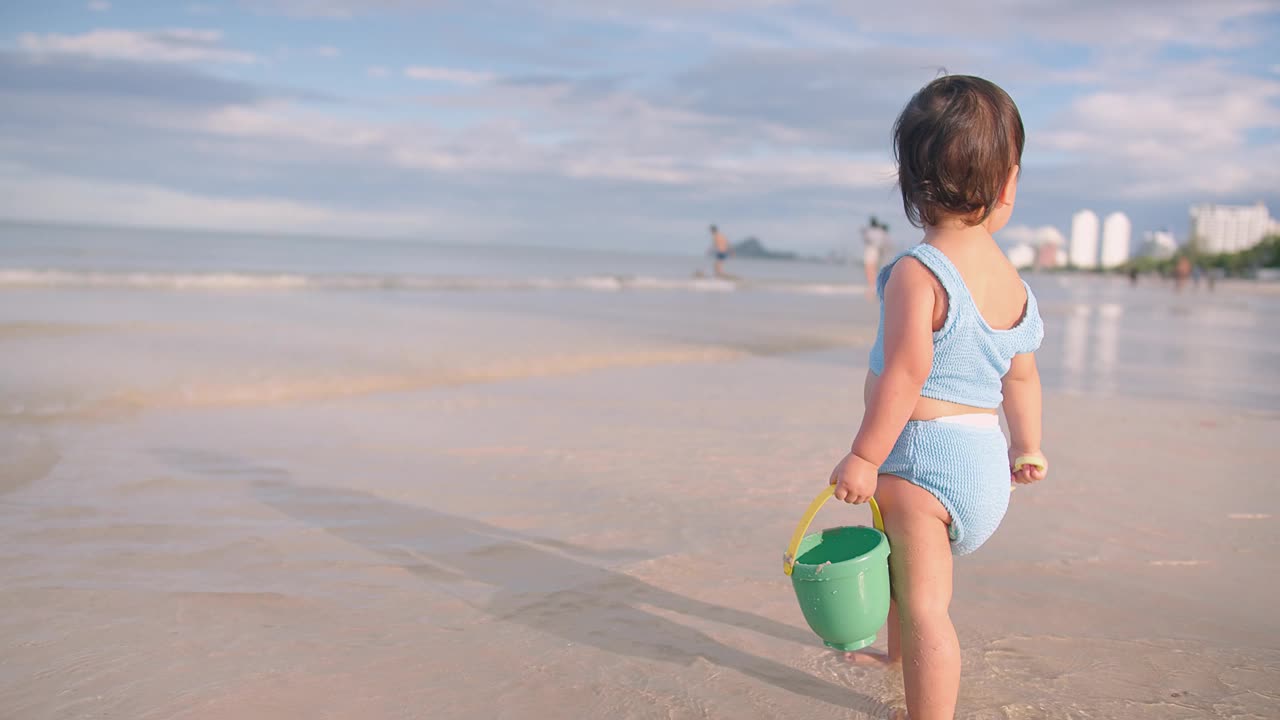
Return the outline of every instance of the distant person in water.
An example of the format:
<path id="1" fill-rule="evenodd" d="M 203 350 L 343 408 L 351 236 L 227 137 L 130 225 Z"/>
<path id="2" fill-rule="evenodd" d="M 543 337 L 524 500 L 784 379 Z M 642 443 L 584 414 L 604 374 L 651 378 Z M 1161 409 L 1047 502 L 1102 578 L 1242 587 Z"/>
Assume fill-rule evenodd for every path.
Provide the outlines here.
<path id="1" fill-rule="evenodd" d="M 1175 265 L 1174 275 L 1175 279 L 1175 290 L 1179 292 L 1182 290 L 1191 274 L 1192 270 L 1190 260 L 1184 255 L 1178 258 Z"/>
<path id="2" fill-rule="evenodd" d="M 880 222 L 876 217 L 872 215 L 868 227 L 863 229 L 864 248 L 863 263 L 868 290 L 867 294 L 869 299 L 874 297 L 877 276 L 889 244 L 888 226 Z"/>
<path id="3" fill-rule="evenodd" d="M 732 249 L 724 235 L 718 229 L 714 224 L 710 226 L 710 232 L 712 236 L 712 250 L 715 259 L 714 264 L 714 272 L 717 277 L 728 277 L 724 270 L 723 265 L 724 261 L 732 254 Z"/>

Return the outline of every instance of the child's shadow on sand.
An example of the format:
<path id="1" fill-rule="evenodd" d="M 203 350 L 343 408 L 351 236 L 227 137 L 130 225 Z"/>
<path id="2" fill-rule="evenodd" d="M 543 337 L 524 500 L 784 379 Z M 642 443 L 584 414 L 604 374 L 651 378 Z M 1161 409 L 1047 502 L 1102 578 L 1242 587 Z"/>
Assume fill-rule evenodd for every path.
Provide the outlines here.
<path id="1" fill-rule="evenodd" d="M 585 553 L 571 546 L 555 545 L 475 521 L 416 506 L 399 504 L 364 492 L 332 488 L 304 487 L 272 480 L 253 485 L 258 499 L 298 520 L 386 557 L 389 561 L 434 584 L 477 582 L 493 588 L 487 601 L 470 604 L 498 618 L 613 653 L 684 665 L 700 658 L 793 693 L 879 717 L 888 717 L 889 708 L 875 699 L 819 679 L 785 665 L 725 645 L 697 630 L 671 621 L 637 606 L 647 605 L 756 631 L 789 641 L 812 643 L 813 638 L 799 629 L 740 610 L 718 606 L 669 592 L 627 575 L 568 557 L 565 552 Z"/>

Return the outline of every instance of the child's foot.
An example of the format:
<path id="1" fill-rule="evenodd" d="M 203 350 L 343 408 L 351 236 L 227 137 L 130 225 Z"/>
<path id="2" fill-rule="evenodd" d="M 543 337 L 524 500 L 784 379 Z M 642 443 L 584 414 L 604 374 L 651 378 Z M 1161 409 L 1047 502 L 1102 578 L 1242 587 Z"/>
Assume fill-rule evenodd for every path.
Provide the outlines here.
<path id="1" fill-rule="evenodd" d="M 888 654 L 875 650 L 858 650 L 860 651 L 846 652 L 842 654 L 845 661 L 851 664 L 861 666 L 888 667 L 896 663 Z"/>

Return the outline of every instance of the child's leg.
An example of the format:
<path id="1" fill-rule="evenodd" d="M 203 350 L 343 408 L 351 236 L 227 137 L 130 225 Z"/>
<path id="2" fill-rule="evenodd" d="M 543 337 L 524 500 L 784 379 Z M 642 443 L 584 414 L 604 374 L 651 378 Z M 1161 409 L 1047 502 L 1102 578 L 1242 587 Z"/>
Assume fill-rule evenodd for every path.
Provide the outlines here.
<path id="1" fill-rule="evenodd" d="M 899 635 L 899 621 L 896 602 L 891 596 L 889 611 L 886 623 L 888 642 L 887 653 L 869 649 L 850 652 L 846 652 L 844 656 L 846 660 L 856 665 L 878 665 L 885 666 L 899 663 L 902 658 Z"/>
<path id="2" fill-rule="evenodd" d="M 957 636 L 948 614 L 952 590 L 952 557 L 947 528 L 949 517 L 944 507 L 927 491 L 895 476 L 881 476 L 876 497 L 882 509 L 891 547 L 890 562 L 892 589 L 898 616 L 907 709 L 912 720 L 951 719 L 954 715 L 959 686 L 960 656 Z"/>

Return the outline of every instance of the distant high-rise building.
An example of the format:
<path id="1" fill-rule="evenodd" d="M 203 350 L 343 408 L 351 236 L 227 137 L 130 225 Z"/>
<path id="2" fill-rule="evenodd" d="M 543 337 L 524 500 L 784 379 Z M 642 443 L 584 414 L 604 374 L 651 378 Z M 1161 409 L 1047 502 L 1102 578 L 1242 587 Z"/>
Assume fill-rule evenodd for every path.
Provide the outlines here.
<path id="1" fill-rule="evenodd" d="M 1177 243 L 1172 233 L 1163 229 L 1156 231 L 1149 231 L 1145 233 L 1140 253 L 1145 256 L 1157 259 L 1168 259 L 1177 253 Z"/>
<path id="2" fill-rule="evenodd" d="M 1059 259 L 1063 254 L 1062 247 L 1066 244 L 1066 240 L 1058 229 L 1052 226 L 1043 226 L 1035 231 L 1036 255 L 1035 265 L 1037 269 L 1050 269 L 1066 264 Z"/>
<path id="3" fill-rule="evenodd" d="M 1234 206 L 1209 204 L 1190 207 L 1191 239 L 1198 251 L 1212 254 L 1237 252 L 1257 245 L 1269 232 L 1274 232 L 1276 226 L 1264 204 L 1260 202 L 1250 206 Z"/>
<path id="4" fill-rule="evenodd" d="M 1131 222 L 1123 212 L 1113 212 L 1106 217 L 1103 226 L 1103 235 L 1101 253 L 1101 267 L 1106 268 L 1113 268 L 1121 265 L 1128 261 L 1130 253 L 1131 229 Z"/>
<path id="5" fill-rule="evenodd" d="M 1079 211 L 1072 216 L 1071 235 L 1068 252 L 1069 263 L 1074 266 L 1080 268 L 1092 269 L 1097 267 L 1098 260 L 1099 221 L 1096 214 L 1087 209 Z"/>
<path id="6" fill-rule="evenodd" d="M 1050 269 L 1055 268 L 1058 264 L 1058 258 L 1060 251 L 1060 246 L 1056 243 L 1045 242 L 1040 244 L 1036 252 L 1036 260 L 1035 265 L 1037 269 Z"/>
<path id="7" fill-rule="evenodd" d="M 1020 243 L 1010 248 L 1006 253 L 1009 260 L 1016 268 L 1021 269 L 1028 268 L 1032 266 L 1036 259 L 1036 250 L 1030 244 L 1024 243 Z"/>

